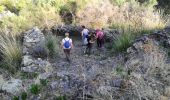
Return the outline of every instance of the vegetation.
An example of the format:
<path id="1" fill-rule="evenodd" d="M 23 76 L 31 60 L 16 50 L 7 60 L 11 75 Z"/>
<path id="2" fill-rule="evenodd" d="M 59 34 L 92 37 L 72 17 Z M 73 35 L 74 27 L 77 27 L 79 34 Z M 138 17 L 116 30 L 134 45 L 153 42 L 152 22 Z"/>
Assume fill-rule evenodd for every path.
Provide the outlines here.
<path id="1" fill-rule="evenodd" d="M 38 74 L 39 73 L 31 73 L 23 72 L 20 74 L 22 80 L 23 79 L 30 79 L 37 78 Z"/>
<path id="2" fill-rule="evenodd" d="M 66 97 L 67 96 L 57 96 L 57 98 L 56 96 L 54 100 L 67 100 Z"/>
<path id="3" fill-rule="evenodd" d="M 106 1 L 98 0 L 0 0 L 0 13 L 3 12 L 9 11 L 13 14 L 8 15 L 4 17 L 0 18 L 0 52 L 3 56 L 3 62 L 1 65 L 5 66 L 12 71 L 20 68 L 21 56 L 22 52 L 21 51 L 20 39 L 18 39 L 22 32 L 33 27 L 33 26 L 37 26 L 41 28 L 47 27 L 49 29 L 54 25 L 63 23 L 68 24 L 85 25 L 92 28 L 96 28 L 109 27 L 118 29 L 122 34 L 116 38 L 113 44 L 113 48 L 115 51 L 122 52 L 126 50 L 130 46 L 134 39 L 142 34 L 145 34 L 151 31 L 149 30 L 159 29 L 165 27 L 167 19 L 165 20 L 159 12 L 161 10 L 155 11 L 155 5 L 162 10 L 163 8 L 167 15 L 168 13 L 169 9 L 166 5 L 170 2 L 163 0 L 164 1 L 158 0 L 146 0 L 104 0 Z M 51 57 L 57 54 L 57 40 L 54 36 L 47 36 L 45 45 L 34 48 L 33 54 L 37 57 L 44 58 L 48 55 Z"/>
<path id="4" fill-rule="evenodd" d="M 26 100 L 27 98 L 27 93 L 26 92 L 22 92 L 21 97 L 22 100 Z"/>
<path id="5" fill-rule="evenodd" d="M 48 35 L 46 38 L 46 44 L 45 42 L 46 46 L 46 47 L 48 51 L 48 53 L 50 57 L 54 57 L 57 53 L 57 52 L 59 49 L 59 45 L 56 44 L 58 44 L 57 39 L 56 37 L 52 35 Z"/>
<path id="6" fill-rule="evenodd" d="M 40 94 L 41 86 L 37 84 L 36 84 L 32 84 L 30 90 L 32 94 L 37 95 L 39 92 Z"/>
<path id="7" fill-rule="evenodd" d="M 1 66 L 5 67 L 6 65 L 7 69 L 8 69 L 16 71 L 16 70 L 20 68 L 20 64 L 22 59 L 22 55 L 21 46 L 18 40 L 13 36 L 11 35 L 13 34 L 7 35 L 9 34 L 0 34 L 0 52 L 1 52 L 3 56 L 2 55 L 3 59 L 3 65 Z"/>
<path id="8" fill-rule="evenodd" d="M 14 95 L 13 100 L 19 100 L 19 96 L 15 96 Z"/>
<path id="9" fill-rule="evenodd" d="M 46 86 L 48 82 L 48 80 L 46 79 L 41 79 L 40 82 L 42 86 Z"/>

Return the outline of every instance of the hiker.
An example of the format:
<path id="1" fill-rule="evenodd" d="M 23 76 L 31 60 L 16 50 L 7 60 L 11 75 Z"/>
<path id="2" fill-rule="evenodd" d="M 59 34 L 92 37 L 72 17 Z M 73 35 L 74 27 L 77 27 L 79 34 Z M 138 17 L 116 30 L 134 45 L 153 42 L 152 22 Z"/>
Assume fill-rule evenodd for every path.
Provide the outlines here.
<path id="1" fill-rule="evenodd" d="M 97 46 L 98 48 L 102 48 L 104 41 L 104 32 L 102 30 L 98 29 L 96 31 Z"/>
<path id="2" fill-rule="evenodd" d="M 83 45 L 87 45 L 87 38 L 86 38 L 89 33 L 89 30 L 85 28 L 87 27 L 83 26 L 82 27 L 83 29 L 81 33 L 82 39 L 82 43 Z"/>
<path id="3" fill-rule="evenodd" d="M 66 56 L 67 61 L 71 62 L 70 61 L 70 52 L 73 47 L 72 39 L 70 38 L 69 37 L 69 33 L 65 33 L 65 37 L 66 38 L 62 39 L 61 47 L 62 47 L 64 52 Z"/>
<path id="4" fill-rule="evenodd" d="M 88 42 L 86 46 L 87 46 L 85 50 L 85 54 L 86 54 L 90 55 L 91 53 L 92 48 L 94 43 L 95 43 L 95 34 L 91 33 L 90 34 L 86 36 L 87 40 L 87 42 Z"/>

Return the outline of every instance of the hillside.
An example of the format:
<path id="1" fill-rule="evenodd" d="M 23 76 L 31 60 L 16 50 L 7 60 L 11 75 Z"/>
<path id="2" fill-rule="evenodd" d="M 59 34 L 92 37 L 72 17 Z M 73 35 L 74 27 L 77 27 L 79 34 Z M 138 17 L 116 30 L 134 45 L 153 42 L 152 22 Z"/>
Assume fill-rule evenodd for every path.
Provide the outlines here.
<path id="1" fill-rule="evenodd" d="M 164 0 L 83 0 L 1 0 L 0 3 L 0 81 L 0 90 L 1 100 L 169 100 L 170 98 L 170 51 L 170 41 L 169 12 L 169 2 Z M 90 33 L 95 33 L 97 29 L 102 29 L 104 36 L 104 45 L 101 49 L 97 47 L 97 39 L 95 41 L 90 55 L 84 54 L 86 47 L 82 45 L 82 40 L 81 33 L 85 24 Z M 73 42 L 74 47 L 71 50 L 70 63 L 66 58 L 61 46 L 61 42 L 67 32 L 68 32 Z"/>

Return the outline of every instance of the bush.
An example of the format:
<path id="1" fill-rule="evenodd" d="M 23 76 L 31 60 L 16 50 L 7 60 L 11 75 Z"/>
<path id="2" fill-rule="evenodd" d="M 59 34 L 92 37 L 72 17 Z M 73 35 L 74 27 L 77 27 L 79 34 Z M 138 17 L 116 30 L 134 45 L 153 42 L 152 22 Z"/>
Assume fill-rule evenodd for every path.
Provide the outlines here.
<path id="1" fill-rule="evenodd" d="M 46 79 L 41 79 L 40 81 L 41 85 L 46 86 L 48 82 L 48 80 Z"/>
<path id="2" fill-rule="evenodd" d="M 2 34 L 0 36 L 0 52 L 1 52 L 3 56 L 2 55 L 3 59 L 3 62 L 7 64 L 5 65 L 10 65 L 7 67 L 14 69 L 15 69 L 15 70 L 20 68 L 20 64 L 22 59 L 22 52 L 20 42 L 19 44 L 18 40 L 16 40 L 14 36 L 10 35 Z"/>
<path id="3" fill-rule="evenodd" d="M 0 5 L 0 13 L 4 11 L 5 7 L 2 5 Z"/>
<path id="4" fill-rule="evenodd" d="M 38 74 L 39 73 L 36 73 L 32 72 L 34 73 L 23 72 L 20 74 L 22 80 L 23 79 L 30 79 L 37 78 Z"/>
<path id="5" fill-rule="evenodd" d="M 49 34 L 46 38 L 46 46 L 48 50 L 48 53 L 50 57 L 54 57 L 56 55 L 59 48 L 59 46 L 57 42 L 58 42 L 56 36 L 50 35 Z"/>
<path id="6" fill-rule="evenodd" d="M 19 96 L 14 96 L 12 100 L 19 100 Z"/>
<path id="7" fill-rule="evenodd" d="M 27 98 L 27 93 L 26 92 L 22 92 L 21 97 L 22 100 L 26 100 Z"/>
<path id="8" fill-rule="evenodd" d="M 53 99 L 55 100 L 67 100 L 66 97 L 67 96 L 58 96 Z"/>
<path id="9" fill-rule="evenodd" d="M 37 95 L 39 93 L 40 93 L 41 88 L 40 85 L 36 84 L 32 84 L 30 89 L 31 93 Z"/>
<path id="10" fill-rule="evenodd" d="M 127 33 L 123 33 L 122 35 L 118 36 L 118 37 L 115 41 L 114 39 L 113 45 L 113 49 L 118 52 L 122 52 L 126 51 L 129 46 L 130 48 L 133 38 L 133 36 L 131 34 Z"/>

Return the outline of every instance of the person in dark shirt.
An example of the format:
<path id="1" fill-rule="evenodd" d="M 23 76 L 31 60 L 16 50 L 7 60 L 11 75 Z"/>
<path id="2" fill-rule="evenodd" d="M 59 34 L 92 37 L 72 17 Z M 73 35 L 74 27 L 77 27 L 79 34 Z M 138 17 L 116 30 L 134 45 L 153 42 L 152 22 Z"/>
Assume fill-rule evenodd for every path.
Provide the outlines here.
<path id="1" fill-rule="evenodd" d="M 88 42 L 86 46 L 87 46 L 85 51 L 85 55 L 86 54 L 90 55 L 91 53 L 92 48 L 94 43 L 95 43 L 95 34 L 91 33 L 90 34 L 86 36 L 87 40 L 87 42 Z"/>

